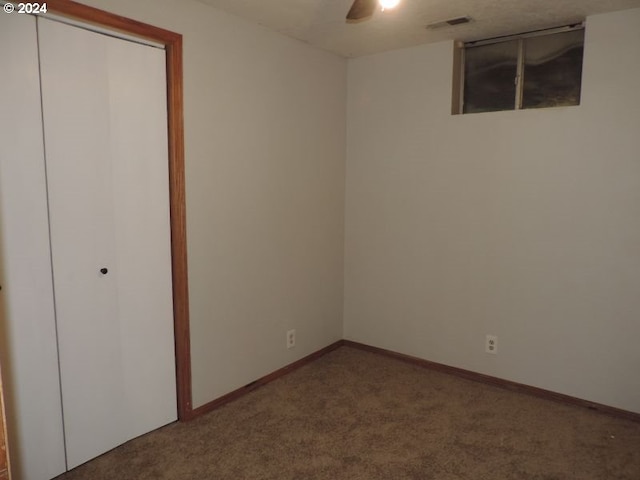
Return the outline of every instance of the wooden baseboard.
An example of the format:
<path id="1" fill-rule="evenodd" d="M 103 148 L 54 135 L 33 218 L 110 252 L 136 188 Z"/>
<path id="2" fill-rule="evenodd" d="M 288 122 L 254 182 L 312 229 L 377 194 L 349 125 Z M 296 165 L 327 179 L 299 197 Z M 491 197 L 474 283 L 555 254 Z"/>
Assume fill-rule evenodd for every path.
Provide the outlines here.
<path id="1" fill-rule="evenodd" d="M 424 368 L 517 392 L 557 402 L 589 409 L 594 411 L 640 423 L 640 414 L 633 412 L 585 400 L 567 395 L 463 369 L 442 364 L 385 349 L 347 340 L 340 340 L 332 344 L 227 394 L 192 410 L 188 416 L 181 420 L 190 420 L 207 413 L 303 366 L 310 363 L 332 351 L 344 346 L 362 350 L 392 358 Z"/>
<path id="2" fill-rule="evenodd" d="M 577 406 L 633 421 L 640 422 L 640 414 L 633 412 L 593 402 L 563 394 L 483 374 L 426 360 L 419 358 L 376 347 L 371 346 L 348 340 L 343 340 L 342 345 L 382 355 L 415 365 L 432 370 L 464 378 L 470 380 L 496 386 L 513 391 L 530 395 L 566 404 Z"/>
<path id="3" fill-rule="evenodd" d="M 207 413 L 248 393 L 259 387 L 271 382 L 305 365 L 310 363 L 343 345 L 343 339 L 336 342 L 277 370 L 250 383 L 225 395 L 192 410 L 184 420 L 190 420 Z"/>

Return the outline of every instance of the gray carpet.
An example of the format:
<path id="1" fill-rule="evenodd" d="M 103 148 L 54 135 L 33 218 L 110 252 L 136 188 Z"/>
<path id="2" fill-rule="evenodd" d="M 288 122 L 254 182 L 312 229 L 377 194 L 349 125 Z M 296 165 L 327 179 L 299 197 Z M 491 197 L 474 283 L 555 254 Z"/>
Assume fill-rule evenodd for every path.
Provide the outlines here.
<path id="1" fill-rule="evenodd" d="M 188 423 L 175 423 L 132 441 L 62 476 L 58 480 L 172 479 L 191 480 L 292 479 L 363 480 L 423 479 L 446 480 L 516 479 L 537 480 L 640 480 L 640 423 L 613 417 L 578 407 L 569 406 L 438 373 L 375 354 L 344 346 L 308 365 L 208 414 Z"/>

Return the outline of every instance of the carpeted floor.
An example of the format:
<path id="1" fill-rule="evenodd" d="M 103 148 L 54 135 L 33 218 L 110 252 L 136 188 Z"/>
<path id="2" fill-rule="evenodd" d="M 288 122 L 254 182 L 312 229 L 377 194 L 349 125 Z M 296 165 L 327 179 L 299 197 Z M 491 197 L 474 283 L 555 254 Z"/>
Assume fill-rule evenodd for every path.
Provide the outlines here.
<path id="1" fill-rule="evenodd" d="M 370 480 L 423 479 L 446 480 L 518 479 L 535 480 L 640 480 L 640 423 L 619 419 L 578 407 L 568 406 L 435 372 L 385 357 L 345 346 L 219 409 L 188 423 L 175 423 L 132 441 L 62 476 L 58 480 L 88 479 L 92 480 L 159 479 L 201 480 L 285 479 Z"/>

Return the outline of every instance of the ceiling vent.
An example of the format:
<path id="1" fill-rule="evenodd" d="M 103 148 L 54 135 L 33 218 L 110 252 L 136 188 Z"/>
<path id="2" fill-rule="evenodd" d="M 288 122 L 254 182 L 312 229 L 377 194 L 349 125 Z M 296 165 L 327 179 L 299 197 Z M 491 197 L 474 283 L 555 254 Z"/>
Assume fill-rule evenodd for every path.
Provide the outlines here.
<path id="1" fill-rule="evenodd" d="M 469 23 L 472 21 L 472 18 L 468 16 L 461 16 L 463 17 L 458 17 L 445 20 L 429 24 L 425 27 L 428 29 L 436 29 L 450 26 L 454 26 Z"/>

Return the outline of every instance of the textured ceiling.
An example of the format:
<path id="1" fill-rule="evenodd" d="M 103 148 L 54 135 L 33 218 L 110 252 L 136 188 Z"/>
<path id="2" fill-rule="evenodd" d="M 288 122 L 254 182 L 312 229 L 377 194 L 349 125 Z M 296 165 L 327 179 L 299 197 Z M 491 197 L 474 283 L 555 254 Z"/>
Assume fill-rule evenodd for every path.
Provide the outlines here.
<path id="1" fill-rule="evenodd" d="M 399 6 L 392 10 L 377 11 L 371 19 L 357 24 L 345 24 L 345 17 L 353 0 L 197 0 L 264 26 L 281 33 L 345 57 L 354 57 L 421 44 L 453 39 L 468 41 L 581 22 L 588 15 L 631 8 L 640 7 L 640 0 L 402 0 Z M 473 17 L 473 23 L 434 30 L 426 30 L 427 24 L 465 15 Z"/>

